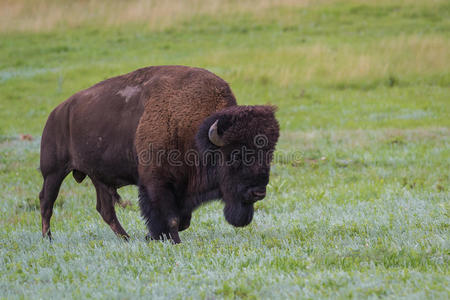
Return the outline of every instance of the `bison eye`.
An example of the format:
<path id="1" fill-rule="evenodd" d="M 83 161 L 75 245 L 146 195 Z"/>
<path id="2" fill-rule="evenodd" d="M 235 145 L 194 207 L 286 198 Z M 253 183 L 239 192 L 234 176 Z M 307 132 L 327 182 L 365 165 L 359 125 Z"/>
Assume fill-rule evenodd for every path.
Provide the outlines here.
<path id="1" fill-rule="evenodd" d="M 234 159 L 229 162 L 229 166 L 235 169 L 239 169 L 242 165 L 242 160 L 238 159 Z"/>
<path id="2" fill-rule="evenodd" d="M 241 153 L 234 152 L 236 153 L 231 153 L 228 160 L 228 166 L 233 167 L 231 168 L 237 169 L 241 167 L 242 163 L 242 158 L 240 154 Z"/>
<path id="3" fill-rule="evenodd" d="M 242 153 L 241 155 L 240 151 L 235 151 L 233 150 L 229 155 L 229 160 L 232 161 L 238 161 L 242 160 Z"/>

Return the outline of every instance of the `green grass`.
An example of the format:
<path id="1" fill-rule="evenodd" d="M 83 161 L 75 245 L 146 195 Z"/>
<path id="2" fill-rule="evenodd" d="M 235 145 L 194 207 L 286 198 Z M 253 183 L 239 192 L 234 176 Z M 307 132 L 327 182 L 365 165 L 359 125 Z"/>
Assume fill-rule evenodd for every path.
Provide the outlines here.
<path id="1" fill-rule="evenodd" d="M 393 2 L 323 1 L 318 4 L 289 6 L 289 0 L 282 5 L 254 11 L 248 8 L 228 11 L 222 15 L 205 12 L 177 19 L 160 28 L 149 26 L 143 21 L 115 23 L 86 21 L 41 29 L 1 30 L 0 37 L 0 228 L 0 298 L 148 298 L 153 297 L 188 298 L 422 298 L 448 298 L 450 294 L 449 185 L 450 175 L 450 5 L 445 1 L 403 1 Z M 69 176 L 62 186 L 52 220 L 53 244 L 41 238 L 38 194 L 43 180 L 38 171 L 40 134 L 50 110 L 75 92 L 106 78 L 147 65 L 180 64 L 208 68 L 229 82 L 240 104 L 276 104 L 282 133 L 266 199 L 257 203 L 254 221 L 248 227 L 236 229 L 225 222 L 220 201 L 203 206 L 194 213 L 191 227 L 181 234 L 182 244 L 175 246 L 165 242 L 144 241 L 145 226 L 139 215 L 136 189 L 131 186 L 118 191 L 132 205 L 117 208 L 120 221 L 132 237 L 129 243 L 117 239 L 95 210 L 95 191 L 89 180 L 79 185 Z M 20 140 L 20 134 L 32 134 L 33 141 Z"/>

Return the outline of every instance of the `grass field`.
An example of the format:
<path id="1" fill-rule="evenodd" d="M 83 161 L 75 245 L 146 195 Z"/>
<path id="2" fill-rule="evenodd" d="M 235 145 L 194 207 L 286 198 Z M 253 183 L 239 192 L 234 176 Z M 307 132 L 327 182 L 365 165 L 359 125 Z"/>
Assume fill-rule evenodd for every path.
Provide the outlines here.
<path id="1" fill-rule="evenodd" d="M 0 0 L 0 213 L 0 298 L 117 298 L 124 299 L 169 297 L 174 298 L 391 298 L 448 299 L 450 295 L 450 218 L 450 2 L 409 0 L 399 1 L 260 1 L 175 1 L 169 4 L 163 1 L 10 1 Z M 229 82 L 240 104 L 276 104 L 282 133 L 266 199 L 257 203 L 254 221 L 248 227 L 236 229 L 225 222 L 220 201 L 205 205 L 195 212 L 189 229 L 181 233 L 182 244 L 175 246 L 167 242 L 145 242 L 146 229 L 139 213 L 136 187 L 122 188 L 119 192 L 129 205 L 117 208 L 119 219 L 131 236 L 130 243 L 117 239 L 95 210 L 95 191 L 88 179 L 79 186 L 69 175 L 63 184 L 52 219 L 53 244 L 41 238 L 38 194 L 43 180 L 38 172 L 40 136 L 48 114 L 58 104 L 74 93 L 106 78 L 145 66 L 162 64 L 179 64 L 203 67 L 214 72 Z M 33 140 L 21 139 L 21 134 L 30 134 Z"/>

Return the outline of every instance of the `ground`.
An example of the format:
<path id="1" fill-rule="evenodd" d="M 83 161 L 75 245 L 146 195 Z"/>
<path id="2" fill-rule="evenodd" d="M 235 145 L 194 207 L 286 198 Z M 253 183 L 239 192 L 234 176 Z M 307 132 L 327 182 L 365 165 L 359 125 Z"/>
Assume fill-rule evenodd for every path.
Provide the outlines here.
<path id="1" fill-rule="evenodd" d="M 0 1 L 0 206 L 0 298 L 257 298 L 448 298 L 450 293 L 449 256 L 450 90 L 450 4 L 446 1 L 305 1 L 262 1 L 257 5 L 250 2 L 190 0 L 169 5 L 162 1 L 148 2 L 135 0 L 107 5 L 100 1 L 49 1 L 41 3 L 21 1 Z M 240 104 L 273 104 L 278 106 L 277 116 L 281 126 L 281 137 L 272 170 L 267 199 L 257 203 L 254 221 L 245 228 L 232 228 L 224 219 L 220 201 L 205 205 L 194 213 L 190 229 L 181 233 L 182 245 L 145 241 L 145 226 L 139 214 L 136 187 L 126 187 L 119 191 L 126 205 L 117 208 L 119 219 L 131 236 L 129 243 L 116 238 L 95 209 L 95 191 L 89 179 L 78 185 L 70 175 L 64 182 L 52 218 L 53 244 L 41 237 L 38 195 L 43 181 L 38 169 L 40 136 L 47 116 L 54 107 L 72 94 L 106 78 L 147 65 L 179 64 L 203 67 L 214 72 L 229 82 Z"/>

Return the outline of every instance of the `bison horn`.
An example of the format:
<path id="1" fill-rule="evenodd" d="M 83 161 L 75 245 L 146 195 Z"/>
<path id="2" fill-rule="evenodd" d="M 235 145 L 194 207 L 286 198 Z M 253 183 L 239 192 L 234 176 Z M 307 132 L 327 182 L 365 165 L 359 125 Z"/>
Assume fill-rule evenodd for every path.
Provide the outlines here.
<path id="1" fill-rule="evenodd" d="M 223 140 L 219 135 L 217 131 L 217 127 L 218 121 L 217 119 L 211 126 L 208 133 L 209 140 L 215 145 L 219 147 L 221 147 L 225 145 L 224 141 Z"/>

